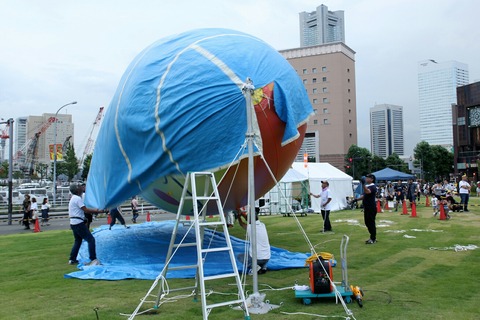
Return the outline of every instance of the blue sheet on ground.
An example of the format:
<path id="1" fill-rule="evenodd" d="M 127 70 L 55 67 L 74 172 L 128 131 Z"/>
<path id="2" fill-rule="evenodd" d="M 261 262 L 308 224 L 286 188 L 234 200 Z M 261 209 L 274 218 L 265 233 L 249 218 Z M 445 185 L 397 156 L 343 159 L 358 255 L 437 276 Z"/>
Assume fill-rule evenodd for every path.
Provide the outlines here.
<path id="1" fill-rule="evenodd" d="M 151 222 L 133 225 L 128 229 L 118 225 L 109 230 L 108 225 L 100 227 L 94 230 L 93 234 L 96 240 L 97 257 L 103 265 L 89 267 L 82 265 L 89 261 L 87 243 L 82 244 L 78 258 L 81 263 L 78 265 L 79 271 L 66 274 L 65 278 L 108 280 L 137 279 L 144 279 L 153 280 L 158 276 L 164 267 L 166 257 L 175 221 L 165 221 L 161 222 Z M 276 270 L 292 268 L 303 268 L 309 255 L 305 253 L 293 253 L 283 249 L 271 247 L 271 258 L 268 264 L 268 270 Z M 205 275 L 214 275 L 228 272 L 228 268 L 232 271 L 227 252 L 209 252 L 205 260 L 204 267 Z M 182 265 L 196 265 L 196 246 L 180 248 L 171 261 L 170 267 Z M 226 243 L 224 234 L 205 228 L 204 247 L 214 248 L 225 247 Z M 238 256 L 245 253 L 246 241 L 230 236 L 239 271 L 243 271 L 243 261 L 239 261 Z M 195 235 L 193 227 L 189 232 L 189 227 L 179 224 L 176 244 L 185 237 L 184 243 L 195 242 Z M 167 278 L 195 278 L 195 268 L 188 269 L 168 271 Z"/>

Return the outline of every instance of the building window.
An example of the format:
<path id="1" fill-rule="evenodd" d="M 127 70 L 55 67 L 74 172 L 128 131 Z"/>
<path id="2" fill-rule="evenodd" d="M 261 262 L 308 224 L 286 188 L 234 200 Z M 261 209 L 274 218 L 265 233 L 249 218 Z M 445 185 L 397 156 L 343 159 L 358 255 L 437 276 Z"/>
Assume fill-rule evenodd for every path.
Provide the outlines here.
<path id="1" fill-rule="evenodd" d="M 307 79 L 303 79 L 303 84 L 306 85 L 307 83 Z"/>
<path id="2" fill-rule="evenodd" d="M 313 94 L 316 94 L 317 92 L 317 88 L 313 88 L 313 91 L 312 89 Z"/>
<path id="3" fill-rule="evenodd" d="M 316 83 L 317 81 L 316 77 L 315 79 L 314 77 L 312 80 L 312 83 Z"/>
<path id="4" fill-rule="evenodd" d="M 350 83 L 350 79 L 347 79 L 347 82 Z"/>
<path id="5" fill-rule="evenodd" d="M 327 82 L 327 77 L 323 77 L 322 80 L 323 82 Z"/>
<path id="6" fill-rule="evenodd" d="M 317 114 L 317 109 L 314 109 L 314 114 Z"/>
<path id="7" fill-rule="evenodd" d="M 323 102 L 324 104 L 329 103 L 328 98 L 323 98 Z"/>
<path id="8" fill-rule="evenodd" d="M 317 99 L 313 99 L 313 104 L 317 104 L 318 102 L 318 100 Z"/>
<path id="9" fill-rule="evenodd" d="M 351 109 L 348 110 L 349 114 L 351 113 Z"/>
<path id="10" fill-rule="evenodd" d="M 350 93 L 350 89 L 348 89 L 348 93 Z"/>
<path id="11" fill-rule="evenodd" d="M 313 124 L 316 124 L 314 125 L 318 124 L 318 120 L 315 119 L 313 122 Z"/>
<path id="12" fill-rule="evenodd" d="M 350 71 L 349 67 L 348 69 L 347 67 L 347 73 L 351 72 Z"/>
<path id="13" fill-rule="evenodd" d="M 350 132 L 349 137 L 352 138 L 352 134 Z"/>
<path id="14" fill-rule="evenodd" d="M 349 120 L 349 124 L 351 124 L 352 120 L 350 118 Z"/>
<path id="15" fill-rule="evenodd" d="M 312 68 L 312 73 L 317 73 L 317 68 Z"/>
<path id="16" fill-rule="evenodd" d="M 328 114 L 328 108 L 323 108 L 323 114 Z"/>
<path id="17" fill-rule="evenodd" d="M 327 87 L 323 87 L 322 91 L 324 92 L 322 93 L 327 93 L 328 92 Z"/>
<path id="18" fill-rule="evenodd" d="M 326 72 L 327 71 L 327 67 L 325 66 L 322 67 L 322 72 Z"/>
<path id="19" fill-rule="evenodd" d="M 351 99 L 348 99 L 348 103 L 351 103 Z"/>
<path id="20" fill-rule="evenodd" d="M 303 69 L 302 73 L 305 74 L 307 74 L 307 69 Z"/>
<path id="21" fill-rule="evenodd" d="M 324 125 L 328 125 L 330 123 L 328 119 L 323 119 L 323 123 Z"/>

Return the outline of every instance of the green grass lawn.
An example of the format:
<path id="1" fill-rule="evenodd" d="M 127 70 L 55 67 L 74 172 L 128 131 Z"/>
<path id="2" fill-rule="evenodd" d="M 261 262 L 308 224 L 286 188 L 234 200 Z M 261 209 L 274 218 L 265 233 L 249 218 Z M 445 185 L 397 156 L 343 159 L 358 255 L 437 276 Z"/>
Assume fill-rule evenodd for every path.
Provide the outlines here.
<path id="1" fill-rule="evenodd" d="M 363 225 L 363 215 L 361 210 L 334 212 L 331 217 L 334 233 L 320 233 L 322 222 L 321 215 L 313 214 L 298 219 L 317 252 L 324 251 L 331 252 L 340 261 L 340 241 L 344 233 L 351 238 L 347 251 L 349 283 L 362 287 L 365 295 L 362 309 L 355 302 L 347 305 L 357 319 L 480 319 L 478 304 L 480 297 L 478 281 L 480 275 L 480 249 L 458 252 L 448 248 L 456 244 L 463 245 L 473 244 L 480 246 L 480 202 L 478 198 L 471 198 L 470 213 L 453 213 L 450 221 L 440 221 L 432 216 L 432 209 L 419 205 L 417 218 L 412 218 L 393 212 L 378 213 L 376 225 L 386 225 L 378 228 L 378 244 L 364 245 L 369 233 Z M 66 264 L 73 239 L 70 231 L 51 231 L 43 233 L 0 236 L 0 270 L 1 278 L 0 319 L 97 319 L 96 307 L 99 319 L 126 319 L 120 313 L 131 313 L 154 281 L 140 280 L 105 281 L 66 279 L 62 276 L 76 269 Z M 251 319 L 316 319 L 315 315 L 346 317 L 342 306 L 333 300 L 315 300 L 309 305 L 303 305 L 301 300 L 295 299 L 293 290 L 264 290 L 270 303 L 283 305 L 265 315 L 251 315 Z M 262 216 L 262 221 L 267 225 L 271 245 L 297 252 L 310 252 L 294 217 Z M 154 314 L 138 316 L 137 319 L 198 319 L 202 317 L 201 302 L 189 297 L 162 305 Z M 295 283 L 308 284 L 308 268 L 279 271 L 271 271 L 259 276 L 259 290 L 292 287 Z M 224 307 L 213 309 L 209 319 L 243 319 L 243 313 Z M 212 287 L 208 282 L 207 287 L 216 292 L 235 292 L 235 286 L 221 282 Z M 170 288 L 192 285 L 194 280 L 169 279 Z M 235 236 L 243 237 L 243 230 L 237 225 L 229 231 Z M 338 265 L 333 271 L 334 281 L 341 281 L 341 270 Z M 212 301 L 224 301 L 224 296 L 214 294 L 209 297 Z M 250 276 L 247 281 L 247 290 L 252 291 Z M 307 313 L 313 315 L 288 315 L 284 313 Z M 358 220 L 360 225 L 353 224 L 351 220 Z M 172 297 L 181 293 L 173 292 Z"/>

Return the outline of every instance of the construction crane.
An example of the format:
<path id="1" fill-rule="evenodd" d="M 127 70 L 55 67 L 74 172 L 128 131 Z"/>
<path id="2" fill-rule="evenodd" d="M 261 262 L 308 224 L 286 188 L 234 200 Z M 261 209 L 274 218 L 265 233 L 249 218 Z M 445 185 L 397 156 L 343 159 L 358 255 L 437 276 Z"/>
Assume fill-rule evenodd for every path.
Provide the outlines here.
<path id="1" fill-rule="evenodd" d="M 33 137 L 29 138 L 24 145 L 17 149 L 17 150 L 14 156 L 14 160 L 18 160 L 18 159 L 26 154 L 26 152 L 29 148 L 30 144 L 34 141 L 36 133 L 44 134 L 46 131 L 51 125 L 53 123 L 56 121 L 56 117 L 50 117 L 47 121 L 34 130 L 35 133 Z"/>
<path id="2" fill-rule="evenodd" d="M 32 166 L 34 166 L 35 162 L 37 158 L 38 144 L 38 140 L 41 134 L 45 133 L 50 126 L 57 120 L 55 117 L 49 117 L 47 121 L 38 128 L 36 128 L 34 136 L 28 139 L 26 143 L 18 149 L 13 158 L 14 161 L 17 161 L 17 164 L 23 170 L 21 171 L 27 172 L 31 175 L 33 173 Z M 22 163 L 18 163 L 19 160 L 24 160 L 20 162 Z M 20 159 L 23 155 L 25 158 Z"/>
<path id="3" fill-rule="evenodd" d="M 9 133 L 9 122 L 5 127 L 4 129 L 0 130 L 0 141 L 1 153 L 0 160 L 2 160 L 3 162 L 5 155 L 5 151 L 6 139 L 10 138 L 9 137 L 8 131 Z"/>
<path id="4" fill-rule="evenodd" d="M 68 149 L 71 145 L 72 144 L 70 140 L 71 140 L 72 136 L 71 135 L 66 138 L 64 143 L 63 144 L 62 149 L 62 153 L 65 154 L 67 153 Z"/>
<path id="5" fill-rule="evenodd" d="M 94 136 L 95 128 L 96 130 L 99 126 L 102 119 L 104 107 L 100 107 L 97 116 L 96 116 L 91 129 L 85 145 L 85 146 L 81 159 L 79 163 L 80 169 L 82 169 L 86 156 L 92 153 L 95 142 Z"/>
<path id="6" fill-rule="evenodd" d="M 31 176 L 34 174 L 35 170 L 35 163 L 37 158 L 38 146 L 38 142 L 39 138 L 42 133 L 43 132 L 36 132 L 34 136 L 31 143 L 30 143 L 26 156 L 23 169 L 24 172 Z"/>

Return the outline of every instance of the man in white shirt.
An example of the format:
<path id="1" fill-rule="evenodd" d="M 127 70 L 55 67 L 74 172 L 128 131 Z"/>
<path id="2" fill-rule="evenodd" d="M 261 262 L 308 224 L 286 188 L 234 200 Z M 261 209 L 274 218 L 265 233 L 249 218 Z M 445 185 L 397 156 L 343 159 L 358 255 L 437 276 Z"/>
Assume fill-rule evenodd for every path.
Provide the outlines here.
<path id="1" fill-rule="evenodd" d="M 270 246 L 269 241 L 267 230 L 264 224 L 258 220 L 258 215 L 255 215 L 256 219 L 255 223 L 256 233 L 257 269 L 258 274 L 262 274 L 266 273 L 267 269 L 267 264 L 271 256 Z M 247 223 L 247 219 L 246 215 L 239 214 L 238 219 L 240 226 L 246 230 L 250 240 L 252 239 L 251 228 L 251 223 Z M 248 265 L 247 268 L 252 270 L 253 273 L 256 269 L 251 267 L 252 261 L 251 259 L 252 255 L 252 244 L 250 241 Z M 244 256 L 240 255 L 238 260 L 243 261 L 244 260 Z"/>
<path id="2" fill-rule="evenodd" d="M 459 192 L 461 200 L 461 205 L 463 205 L 463 211 L 465 212 L 469 212 L 468 207 L 469 198 L 471 187 L 471 186 L 468 181 L 468 176 L 464 175 L 463 174 L 462 179 L 459 183 Z"/>
<path id="3" fill-rule="evenodd" d="M 324 223 L 322 232 L 332 231 L 332 228 L 329 217 L 330 214 L 332 197 L 331 192 L 329 188 L 329 182 L 327 181 L 321 181 L 322 185 L 322 190 L 320 194 L 318 195 L 312 194 L 310 191 L 310 195 L 317 198 L 321 198 L 321 212 Z"/>
<path id="4" fill-rule="evenodd" d="M 77 256 L 83 240 L 85 240 L 88 244 L 89 257 L 91 261 L 87 264 L 88 266 L 95 265 L 100 265 L 100 263 L 97 259 L 96 254 L 95 239 L 91 233 L 86 223 L 87 221 L 84 213 L 98 213 L 106 211 L 95 209 L 90 209 L 86 207 L 81 196 L 84 192 L 85 186 L 78 184 L 70 184 L 70 191 L 72 195 L 69 204 L 69 210 L 70 226 L 72 230 L 74 238 L 74 243 L 72 247 L 68 264 L 78 264 Z"/>

